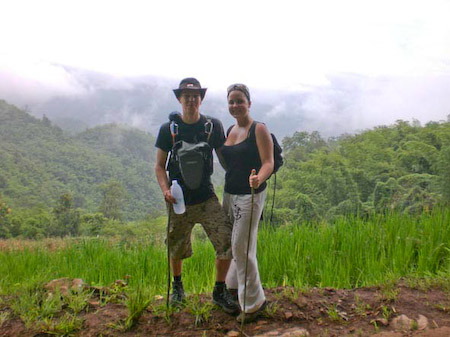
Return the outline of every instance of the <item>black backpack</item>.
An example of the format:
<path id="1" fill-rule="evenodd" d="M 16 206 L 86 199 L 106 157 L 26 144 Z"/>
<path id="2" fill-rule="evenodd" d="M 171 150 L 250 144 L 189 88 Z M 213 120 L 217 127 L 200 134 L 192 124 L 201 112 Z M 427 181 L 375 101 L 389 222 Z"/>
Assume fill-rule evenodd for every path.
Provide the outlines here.
<path id="1" fill-rule="evenodd" d="M 284 163 L 282 153 L 282 149 L 273 133 L 271 133 L 272 138 L 274 146 L 273 155 L 274 153 L 274 169 L 272 174 L 275 174 L 283 164 Z"/>

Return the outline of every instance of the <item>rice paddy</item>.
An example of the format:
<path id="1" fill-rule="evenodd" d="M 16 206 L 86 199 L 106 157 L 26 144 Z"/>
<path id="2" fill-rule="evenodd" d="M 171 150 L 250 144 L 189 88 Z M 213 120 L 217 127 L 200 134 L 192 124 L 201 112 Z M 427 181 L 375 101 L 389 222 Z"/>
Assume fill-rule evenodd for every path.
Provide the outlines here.
<path id="1" fill-rule="evenodd" d="M 349 288 L 379 284 L 402 277 L 444 275 L 450 274 L 450 210 L 437 210 L 417 217 L 399 214 L 373 216 L 365 220 L 354 218 L 343 219 L 332 225 L 318 224 L 292 225 L 274 228 L 261 224 L 258 241 L 258 259 L 262 282 L 265 287 L 284 285 L 299 287 L 326 286 L 341 288 Z M 144 286 L 151 295 L 164 294 L 167 286 L 167 264 L 166 247 L 162 241 L 149 237 L 138 240 L 95 238 L 73 238 L 24 242 L 16 240 L 0 241 L 0 294 L 11 294 L 21 289 L 38 287 L 51 280 L 62 277 L 80 278 L 91 285 L 106 286 L 119 279 L 127 279 L 131 288 Z M 183 279 L 187 292 L 195 293 L 211 292 L 214 282 L 214 249 L 208 240 L 196 239 L 193 243 L 194 255 L 184 262 Z"/>

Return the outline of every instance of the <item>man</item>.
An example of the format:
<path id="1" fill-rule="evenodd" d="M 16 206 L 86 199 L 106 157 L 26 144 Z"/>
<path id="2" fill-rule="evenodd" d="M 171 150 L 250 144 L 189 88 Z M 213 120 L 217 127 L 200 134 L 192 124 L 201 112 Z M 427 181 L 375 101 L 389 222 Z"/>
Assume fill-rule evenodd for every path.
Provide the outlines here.
<path id="1" fill-rule="evenodd" d="M 232 226 L 225 214 L 216 196 L 211 182 L 212 164 L 212 149 L 218 150 L 225 143 L 225 138 L 222 124 L 218 119 L 206 117 L 200 113 L 199 109 L 206 92 L 206 88 L 202 88 L 198 80 L 194 78 L 185 78 L 179 83 L 179 88 L 173 90 L 182 107 L 182 115 L 171 114 L 171 122 L 167 122 L 161 126 L 156 142 L 157 154 L 155 169 L 156 176 L 170 213 L 169 234 L 168 240 L 171 265 L 174 277 L 172 288 L 171 303 L 178 306 L 184 299 L 185 295 L 181 278 L 182 274 L 182 261 L 192 255 L 192 250 L 190 238 L 192 229 L 196 223 L 200 223 L 214 246 L 216 254 L 216 282 L 213 293 L 213 302 L 219 306 L 227 313 L 234 314 L 239 312 L 239 306 L 234 302 L 225 285 L 225 278 L 232 258 L 231 243 Z M 199 188 L 191 189 L 190 181 L 185 181 L 189 175 L 181 173 L 182 169 L 177 161 L 178 156 L 174 156 L 173 149 L 179 145 L 181 141 L 192 143 L 205 142 L 209 144 L 206 148 L 207 159 L 204 167 L 198 167 L 198 171 L 203 173 Z M 171 154 L 167 168 L 170 181 L 177 179 L 182 188 L 186 206 L 185 214 L 174 214 L 172 205 L 176 201 L 171 193 L 169 181 L 166 174 L 166 163 L 169 151 Z"/>

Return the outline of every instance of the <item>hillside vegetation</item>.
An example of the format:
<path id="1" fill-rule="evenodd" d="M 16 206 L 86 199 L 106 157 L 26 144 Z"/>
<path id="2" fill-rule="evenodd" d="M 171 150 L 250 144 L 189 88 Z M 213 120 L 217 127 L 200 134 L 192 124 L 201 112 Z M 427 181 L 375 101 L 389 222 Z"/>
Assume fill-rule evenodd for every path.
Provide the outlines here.
<path id="1" fill-rule="evenodd" d="M 26 213 L 41 214 L 56 207 L 65 200 L 67 207 L 93 213 L 100 211 L 105 215 L 116 219 L 129 220 L 141 219 L 153 212 L 158 212 L 163 206 L 153 169 L 155 156 L 154 139 L 152 135 L 136 129 L 111 124 L 89 129 L 74 136 L 68 136 L 58 127 L 54 126 L 46 117 L 40 120 L 0 100 L 0 193 L 4 200 L 16 215 Z M 116 214 L 107 214 L 113 207 Z"/>
<path id="2" fill-rule="evenodd" d="M 316 220 L 326 220 L 331 221 L 343 215 L 365 216 L 371 213 L 382 213 L 394 211 L 416 214 L 429 211 L 437 205 L 448 203 L 450 199 L 450 122 L 431 122 L 423 126 L 416 122 L 397 121 L 395 125 L 378 127 L 355 135 L 346 135 L 326 141 L 317 133 L 296 132 L 292 137 L 286 137 L 283 141 L 286 164 L 280 171 L 277 186 L 275 214 L 278 222 L 298 222 Z"/>

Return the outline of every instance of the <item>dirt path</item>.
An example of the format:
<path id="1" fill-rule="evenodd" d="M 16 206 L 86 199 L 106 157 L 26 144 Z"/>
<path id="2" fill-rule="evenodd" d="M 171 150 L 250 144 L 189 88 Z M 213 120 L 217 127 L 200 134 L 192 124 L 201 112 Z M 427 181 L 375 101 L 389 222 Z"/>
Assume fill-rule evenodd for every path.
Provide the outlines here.
<path id="1" fill-rule="evenodd" d="M 346 290 L 337 290 L 329 288 L 321 289 L 316 288 L 303 292 L 299 292 L 287 287 L 265 290 L 270 304 L 263 316 L 258 321 L 245 325 L 243 336 L 301 336 L 301 332 L 305 336 L 375 336 L 379 337 L 424 336 L 450 337 L 450 297 L 448 292 L 438 288 L 420 289 L 400 285 Z M 207 304 L 211 300 L 209 294 L 191 298 L 191 302 L 198 301 L 196 306 L 192 305 L 173 313 L 168 318 L 164 310 L 164 300 L 155 301 L 144 312 L 134 327 L 127 331 L 121 331 L 121 324 L 129 312 L 123 304 L 111 303 L 100 306 L 98 301 L 91 300 L 88 309 L 79 314 L 82 324 L 81 328 L 76 332 L 76 336 L 222 336 L 239 337 L 240 326 L 234 318 Z M 10 308 L 0 306 L 0 314 L 10 312 L 9 319 L 2 322 L 0 329 L 0 336 L 48 336 L 35 327 L 27 329 L 20 318 L 14 317 Z"/>

